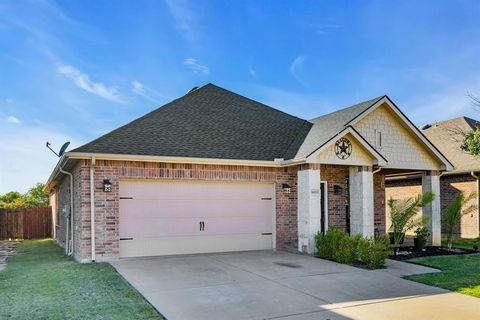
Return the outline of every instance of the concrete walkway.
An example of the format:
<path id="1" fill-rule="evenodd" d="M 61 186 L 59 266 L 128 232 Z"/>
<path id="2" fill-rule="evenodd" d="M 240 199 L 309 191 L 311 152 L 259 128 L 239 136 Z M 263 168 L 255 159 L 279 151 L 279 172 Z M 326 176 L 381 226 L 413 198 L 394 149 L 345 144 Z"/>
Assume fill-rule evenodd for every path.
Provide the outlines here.
<path id="1" fill-rule="evenodd" d="M 0 271 L 4 270 L 6 267 L 7 261 L 8 259 L 16 254 L 16 250 L 18 243 L 19 242 L 13 241 L 8 241 L 0 240 Z"/>
<path id="2" fill-rule="evenodd" d="M 111 264 L 168 319 L 276 319 L 402 319 L 480 319 L 480 299 L 401 279 L 401 275 L 436 270 L 394 261 L 387 262 L 390 268 L 374 271 L 360 269 L 316 258 L 283 252 L 259 251 L 233 253 L 151 258 L 147 259 L 121 260 Z"/>

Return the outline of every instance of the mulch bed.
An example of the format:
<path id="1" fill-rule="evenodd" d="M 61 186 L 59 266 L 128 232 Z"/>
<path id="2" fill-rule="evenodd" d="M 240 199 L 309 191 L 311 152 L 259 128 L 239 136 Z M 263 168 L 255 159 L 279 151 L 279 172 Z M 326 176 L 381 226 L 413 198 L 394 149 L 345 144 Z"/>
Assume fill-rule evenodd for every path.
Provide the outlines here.
<path id="1" fill-rule="evenodd" d="M 442 247 L 427 247 L 421 251 L 416 251 L 414 247 L 401 247 L 400 250 L 396 256 L 390 256 L 389 259 L 400 261 L 408 260 L 408 259 L 424 257 L 437 256 L 445 256 L 470 254 L 474 253 L 478 253 L 479 251 L 463 249 L 455 248 L 450 249 Z"/>

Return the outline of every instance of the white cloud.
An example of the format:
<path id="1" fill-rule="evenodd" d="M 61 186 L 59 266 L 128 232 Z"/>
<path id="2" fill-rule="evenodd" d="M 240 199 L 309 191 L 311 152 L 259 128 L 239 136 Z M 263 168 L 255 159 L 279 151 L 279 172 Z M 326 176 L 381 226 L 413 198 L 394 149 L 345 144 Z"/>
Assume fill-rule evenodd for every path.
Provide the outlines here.
<path id="1" fill-rule="evenodd" d="M 189 3 L 185 0 L 165 0 L 168 8 L 171 14 L 175 20 L 177 28 L 181 31 L 182 35 L 189 41 L 194 40 L 194 32 L 195 16 L 193 12 L 189 7 Z"/>
<path id="2" fill-rule="evenodd" d="M 140 95 L 144 93 L 144 89 L 143 84 L 136 80 L 135 80 L 133 81 L 132 82 L 132 92 L 133 92 Z"/>
<path id="3" fill-rule="evenodd" d="M 9 98 L 7 98 L 6 97 L 5 102 L 9 104 L 13 103 L 13 99 Z"/>
<path id="4" fill-rule="evenodd" d="M 331 102 L 322 96 L 313 94 L 304 94 L 268 86 L 247 84 L 245 85 L 246 91 L 251 92 L 252 97 L 256 100 L 295 116 L 305 119 L 311 119 L 336 110 Z"/>
<path id="5" fill-rule="evenodd" d="M 191 58 L 188 58 L 184 59 L 184 64 L 191 69 L 194 73 L 207 75 L 210 73 L 210 69 L 206 66 L 199 64 L 197 59 Z"/>
<path id="6" fill-rule="evenodd" d="M 302 82 L 298 74 L 302 68 L 307 58 L 307 57 L 303 55 L 299 55 L 301 56 L 296 57 L 291 64 L 289 69 L 294 78 L 300 82 Z"/>
<path id="7" fill-rule="evenodd" d="M 468 96 L 469 92 L 480 92 L 480 77 L 467 79 L 463 82 L 458 82 L 452 85 L 445 87 L 440 91 L 413 97 L 405 102 L 399 108 L 409 110 L 408 115 L 411 120 L 417 125 L 421 125 L 438 121 L 445 120 L 461 116 L 466 116 L 478 119 L 480 114 L 472 104 L 472 100 Z"/>
<path id="8" fill-rule="evenodd" d="M 165 97 L 156 91 L 152 89 L 147 87 L 139 81 L 135 80 L 131 82 L 131 89 L 133 93 L 137 94 L 137 95 L 157 104 L 161 101 L 160 100 L 164 99 Z"/>
<path id="9" fill-rule="evenodd" d="M 255 79 L 258 79 L 258 76 L 256 71 L 249 63 L 248 67 L 248 71 L 251 76 Z"/>
<path id="10" fill-rule="evenodd" d="M 100 82 L 95 82 L 91 80 L 88 75 L 83 73 L 79 70 L 72 66 L 59 64 L 57 68 L 57 71 L 71 80 L 80 88 L 88 92 L 96 95 L 108 100 L 113 101 L 119 103 L 124 103 L 124 101 L 120 95 L 116 87 L 109 87 L 104 84 Z"/>
<path id="11" fill-rule="evenodd" d="M 0 141 L 10 141 L 13 143 L 4 143 L 0 144 L 0 185 L 0 194 L 13 191 L 25 192 L 37 182 L 46 182 L 46 181 L 59 159 L 49 150 L 45 146 L 46 141 L 51 142 L 54 149 L 58 150 L 63 143 L 67 141 L 72 141 L 69 151 L 80 144 L 77 141 L 58 131 L 38 126 L 31 127 L 20 125 L 21 130 L 16 126 L 14 130 L 9 131 L 5 130 L 0 131 Z"/>
<path id="12" fill-rule="evenodd" d="M 11 116 L 7 116 L 6 120 L 8 123 L 15 124 L 19 124 L 21 122 L 17 117 Z"/>

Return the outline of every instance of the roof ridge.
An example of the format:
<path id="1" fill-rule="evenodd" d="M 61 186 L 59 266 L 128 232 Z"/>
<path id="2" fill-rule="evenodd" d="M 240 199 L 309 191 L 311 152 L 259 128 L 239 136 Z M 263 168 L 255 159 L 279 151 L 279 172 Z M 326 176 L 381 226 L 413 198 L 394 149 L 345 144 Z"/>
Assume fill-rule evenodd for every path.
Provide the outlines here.
<path id="1" fill-rule="evenodd" d="M 241 94 L 232 91 L 219 86 L 212 83 L 209 83 L 205 86 L 209 85 L 222 90 L 229 93 L 240 97 L 250 101 L 254 102 L 272 110 L 289 116 L 306 122 L 310 122 L 308 120 L 304 119 L 298 117 L 281 110 L 261 102 L 245 96 Z"/>
<path id="2" fill-rule="evenodd" d="M 383 95 L 381 96 L 360 102 L 350 106 L 342 108 L 333 112 L 327 113 L 325 114 L 309 120 L 311 122 L 321 118 L 339 113 L 343 112 L 350 109 L 357 107 L 363 104 L 369 103 L 371 105 L 370 106 L 374 104 L 387 95 Z"/>

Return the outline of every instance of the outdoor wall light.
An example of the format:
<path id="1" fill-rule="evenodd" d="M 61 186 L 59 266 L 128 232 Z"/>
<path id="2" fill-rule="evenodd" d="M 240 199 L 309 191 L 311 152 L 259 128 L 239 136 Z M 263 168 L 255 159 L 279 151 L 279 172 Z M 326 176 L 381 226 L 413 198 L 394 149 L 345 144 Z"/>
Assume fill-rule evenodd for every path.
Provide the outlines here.
<path id="1" fill-rule="evenodd" d="M 112 185 L 110 181 L 111 180 L 105 179 L 103 181 L 103 188 L 104 192 L 111 192 L 111 189 Z"/>
<path id="2" fill-rule="evenodd" d="M 342 194 L 342 190 L 343 190 L 341 186 L 337 185 L 334 185 L 334 194 L 336 195 L 340 195 Z"/>
<path id="3" fill-rule="evenodd" d="M 282 184 L 282 188 L 284 192 L 284 193 L 289 194 L 291 191 L 291 186 L 287 184 Z"/>

